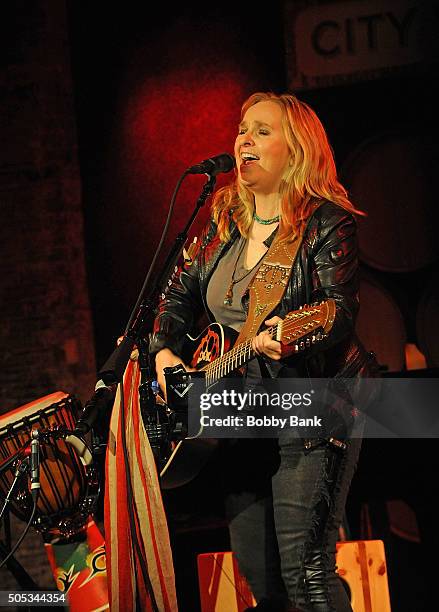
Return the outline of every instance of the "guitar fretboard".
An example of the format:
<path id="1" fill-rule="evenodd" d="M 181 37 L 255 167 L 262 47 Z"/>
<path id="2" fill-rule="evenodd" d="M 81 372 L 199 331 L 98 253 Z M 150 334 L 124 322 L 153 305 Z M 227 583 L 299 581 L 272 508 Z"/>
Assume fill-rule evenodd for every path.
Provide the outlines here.
<path id="1" fill-rule="evenodd" d="M 285 344 L 290 344 L 309 334 L 318 328 L 324 327 L 325 323 L 325 317 L 322 317 L 322 308 L 323 304 L 316 307 L 305 307 L 297 311 L 289 313 L 283 320 L 266 329 L 271 337 L 280 340 Z M 205 379 L 207 388 L 211 387 L 224 377 L 243 366 L 250 360 L 256 356 L 256 352 L 253 350 L 252 345 L 253 338 L 250 338 L 245 341 L 235 346 L 225 354 L 203 367 L 201 370 L 206 372 Z M 297 351 L 302 349 L 314 342 L 322 340 L 324 336 L 320 331 L 305 342 L 301 342 L 300 345 L 296 344 L 295 349 Z"/>
<path id="2" fill-rule="evenodd" d="M 255 356 L 256 354 L 252 347 L 252 337 L 234 347 L 222 356 L 216 359 L 201 369 L 206 372 L 205 380 L 207 389 L 222 378 L 241 367 Z M 276 334 L 277 326 L 277 325 L 267 329 L 272 337 Z"/>

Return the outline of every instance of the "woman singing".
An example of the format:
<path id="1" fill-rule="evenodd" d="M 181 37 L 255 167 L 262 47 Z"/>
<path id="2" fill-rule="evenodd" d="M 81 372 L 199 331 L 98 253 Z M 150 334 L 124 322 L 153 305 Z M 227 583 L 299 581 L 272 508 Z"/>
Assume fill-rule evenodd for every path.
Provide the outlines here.
<path id="1" fill-rule="evenodd" d="M 151 347 L 160 384 L 164 390 L 163 368 L 180 363 L 185 333 L 193 328 L 200 315 L 206 313 L 209 319 L 240 330 L 248 316 L 249 284 L 274 241 L 301 240 L 287 284 L 277 308 L 267 315 L 266 326 L 273 325 L 291 311 L 313 302 L 332 298 L 337 306 L 334 324 L 325 339 L 300 352 L 288 352 L 266 331 L 261 330 L 252 343 L 257 356 L 247 367 L 247 383 L 257 385 L 264 377 L 279 378 L 307 377 L 323 378 L 368 376 L 373 359 L 356 338 L 354 327 L 358 307 L 356 211 L 338 179 L 332 151 L 322 124 L 311 108 L 291 94 L 255 93 L 244 102 L 234 149 L 237 165 L 234 183 L 216 192 L 212 207 L 212 218 L 205 231 L 194 262 L 177 273 L 159 306 Z M 360 451 L 360 439 L 338 439 L 335 431 L 329 431 L 327 437 L 311 439 L 296 438 L 228 441 L 224 453 L 223 473 L 226 508 L 233 551 L 258 603 L 257 610 L 286 611 L 351 611 L 349 599 L 335 571 L 335 549 L 348 491 Z"/>

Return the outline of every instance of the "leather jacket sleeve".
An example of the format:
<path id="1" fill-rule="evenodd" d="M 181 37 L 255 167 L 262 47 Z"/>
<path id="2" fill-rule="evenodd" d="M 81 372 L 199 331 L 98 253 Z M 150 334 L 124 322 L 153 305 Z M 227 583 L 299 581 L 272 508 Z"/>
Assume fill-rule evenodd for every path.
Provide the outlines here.
<path id="1" fill-rule="evenodd" d="M 327 218 L 323 214 L 320 218 L 316 233 L 317 238 L 310 254 L 311 294 L 311 302 L 333 298 L 336 303 L 336 316 L 333 326 L 325 340 L 313 346 L 311 352 L 330 348 L 354 333 L 355 322 L 359 307 L 358 283 L 357 272 L 358 268 L 357 251 L 357 231 L 356 222 L 353 216 L 345 210 L 338 207 L 332 206 L 331 214 Z"/>
<path id="2" fill-rule="evenodd" d="M 150 354 L 154 355 L 163 348 L 168 348 L 181 357 L 186 334 L 192 330 L 203 309 L 203 303 L 199 280 L 200 276 L 199 269 L 201 262 L 202 249 L 199 248 L 191 264 L 186 263 L 174 273 L 168 282 L 156 311 L 156 316 L 152 335 L 150 341 Z M 199 243 L 200 247 L 204 244 L 209 236 L 216 231 L 212 221 L 205 229 Z"/>

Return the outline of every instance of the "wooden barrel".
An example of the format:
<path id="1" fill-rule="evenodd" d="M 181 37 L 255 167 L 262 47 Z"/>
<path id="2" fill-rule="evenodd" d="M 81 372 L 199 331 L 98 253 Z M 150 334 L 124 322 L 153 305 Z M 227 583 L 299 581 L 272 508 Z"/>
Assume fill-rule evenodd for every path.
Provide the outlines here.
<path id="1" fill-rule="evenodd" d="M 356 207 L 366 212 L 368 216 L 358 219 L 360 256 L 362 261 L 379 270 L 393 272 L 407 272 L 419 269 L 435 260 L 439 253 L 439 242 L 435 236 L 436 190 L 433 185 L 433 172 L 431 162 L 422 139 L 422 134 L 392 132 L 380 135 L 361 144 L 346 161 L 341 170 L 342 179 Z"/>
<path id="2" fill-rule="evenodd" d="M 436 282 L 432 282 L 425 290 L 419 302 L 416 317 L 416 328 L 418 345 L 425 357 L 428 367 L 439 367 L 439 290 Z"/>
<path id="3" fill-rule="evenodd" d="M 390 293 L 374 279 L 369 276 L 363 276 L 360 282 L 360 311 L 358 316 L 356 329 L 359 337 L 366 348 L 376 353 L 379 364 L 386 367 L 389 372 L 399 372 L 405 368 L 405 357 L 406 329 L 402 314 L 397 304 Z"/>

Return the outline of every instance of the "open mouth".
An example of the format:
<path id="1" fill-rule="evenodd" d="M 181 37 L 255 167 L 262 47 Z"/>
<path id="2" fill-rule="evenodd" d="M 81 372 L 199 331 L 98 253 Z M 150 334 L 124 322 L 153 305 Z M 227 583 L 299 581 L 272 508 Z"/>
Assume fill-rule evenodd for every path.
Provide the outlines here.
<path id="1" fill-rule="evenodd" d="M 242 152 L 241 154 L 241 158 L 243 162 L 244 165 L 248 165 L 253 162 L 257 161 L 260 159 L 257 155 L 247 152 Z"/>

